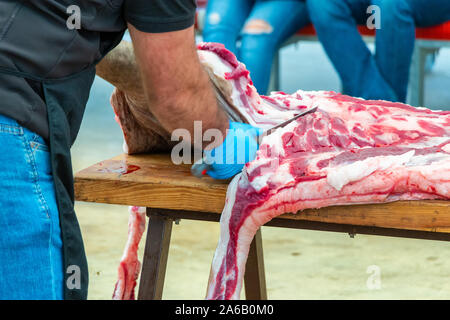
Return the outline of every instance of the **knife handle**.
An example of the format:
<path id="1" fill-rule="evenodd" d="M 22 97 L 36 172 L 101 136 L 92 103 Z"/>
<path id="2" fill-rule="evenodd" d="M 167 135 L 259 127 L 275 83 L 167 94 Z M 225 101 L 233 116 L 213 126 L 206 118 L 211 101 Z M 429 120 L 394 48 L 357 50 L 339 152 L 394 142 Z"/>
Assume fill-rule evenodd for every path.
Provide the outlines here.
<path id="1" fill-rule="evenodd" d="M 193 175 L 198 178 L 202 178 L 206 176 L 206 172 L 207 172 L 213 167 L 209 164 L 205 163 L 204 158 L 203 158 L 199 160 L 192 165 L 191 170 L 192 175 Z"/>

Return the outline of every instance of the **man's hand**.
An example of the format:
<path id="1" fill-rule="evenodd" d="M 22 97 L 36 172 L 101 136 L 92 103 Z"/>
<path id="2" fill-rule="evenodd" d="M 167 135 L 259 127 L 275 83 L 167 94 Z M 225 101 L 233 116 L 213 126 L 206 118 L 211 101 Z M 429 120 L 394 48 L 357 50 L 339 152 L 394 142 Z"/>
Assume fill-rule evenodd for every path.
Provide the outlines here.
<path id="1" fill-rule="evenodd" d="M 205 151 L 205 162 L 211 165 L 211 169 L 205 173 L 215 179 L 228 179 L 241 172 L 245 164 L 255 159 L 258 148 L 258 136 L 262 134 L 262 130 L 247 124 L 239 123 L 230 121 L 230 128 L 223 144 L 216 148 L 209 151 Z"/>
<path id="2" fill-rule="evenodd" d="M 141 32 L 129 24 L 129 30 L 133 42 L 136 59 L 138 63 L 148 103 L 149 108 L 165 129 L 169 132 L 179 128 L 187 129 L 194 137 L 194 121 L 202 121 L 203 132 L 209 129 L 219 129 L 224 137 L 228 126 L 228 119 L 224 111 L 218 107 L 215 95 L 208 76 L 199 61 L 195 44 L 193 27 L 180 31 L 153 34 Z"/>

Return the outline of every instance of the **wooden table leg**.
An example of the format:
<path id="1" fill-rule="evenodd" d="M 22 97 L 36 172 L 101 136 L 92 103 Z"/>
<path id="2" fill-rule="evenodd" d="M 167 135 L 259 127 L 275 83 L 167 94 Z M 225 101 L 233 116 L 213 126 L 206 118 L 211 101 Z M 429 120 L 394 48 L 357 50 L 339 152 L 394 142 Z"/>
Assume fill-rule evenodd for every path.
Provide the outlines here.
<path id="1" fill-rule="evenodd" d="M 172 228 L 173 220 L 162 216 L 153 215 L 151 210 L 147 208 L 147 214 L 149 218 L 148 225 L 148 230 L 143 261 L 138 299 L 141 300 L 161 300 L 162 296 L 166 270 L 169 248 Z"/>
<path id="2" fill-rule="evenodd" d="M 262 238 L 261 229 L 259 229 L 256 234 L 251 244 L 248 257 L 244 279 L 245 285 L 246 300 L 267 300 L 267 295 L 265 274 L 263 253 Z"/>

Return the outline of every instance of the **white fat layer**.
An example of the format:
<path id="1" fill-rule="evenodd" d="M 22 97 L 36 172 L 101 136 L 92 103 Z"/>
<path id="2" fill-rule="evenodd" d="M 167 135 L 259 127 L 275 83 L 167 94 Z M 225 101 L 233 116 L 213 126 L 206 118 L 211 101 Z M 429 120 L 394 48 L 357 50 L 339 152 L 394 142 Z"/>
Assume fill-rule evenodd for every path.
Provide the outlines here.
<path id="1" fill-rule="evenodd" d="M 258 192 L 262 189 L 267 186 L 269 181 L 274 184 L 279 185 L 287 185 L 292 182 L 295 182 L 295 178 L 291 175 L 290 170 L 290 163 L 287 162 L 278 167 L 274 162 L 274 168 L 261 168 L 261 174 L 258 176 L 250 183 L 253 188 Z"/>
<path id="2" fill-rule="evenodd" d="M 284 133 L 289 131 L 291 129 L 287 128 L 279 128 L 270 134 L 264 137 L 261 144 L 262 145 L 270 146 L 271 148 L 271 158 L 275 158 L 276 157 L 278 158 L 285 155 L 285 151 L 283 147 L 282 138 L 282 137 Z M 290 126 L 291 124 L 287 125 Z"/>
<path id="3" fill-rule="evenodd" d="M 388 156 L 372 157 L 364 160 L 342 165 L 334 168 L 330 168 L 327 177 L 327 183 L 339 191 L 347 184 L 353 182 L 358 181 L 368 176 L 378 170 L 386 170 L 387 168 L 400 166 L 409 162 L 416 152 L 413 150 L 402 155 L 394 156 Z"/>
<path id="4" fill-rule="evenodd" d="M 221 58 L 215 53 L 209 51 L 205 51 L 201 50 L 202 51 L 198 51 L 200 59 L 203 63 L 210 66 L 213 70 L 216 75 L 220 77 L 224 77 L 225 73 L 229 73 L 233 70 L 229 63 L 225 61 Z"/>
<path id="5" fill-rule="evenodd" d="M 270 180 L 273 184 L 280 185 L 287 185 L 291 183 L 291 182 L 295 182 L 295 179 L 290 172 L 290 163 L 286 163 L 282 164 L 277 170 L 277 174 L 273 175 Z"/>
<path id="6" fill-rule="evenodd" d="M 242 102 L 241 97 L 241 93 L 238 89 L 234 80 L 231 83 L 233 88 L 231 96 L 231 99 L 234 105 L 239 107 L 240 111 L 246 114 L 248 114 L 248 113 Z M 240 78 L 239 81 L 239 87 L 241 88 L 245 88 L 247 84 L 247 82 L 245 78 Z M 247 117 L 251 119 L 253 118 L 249 117 Z"/>
<path id="7" fill-rule="evenodd" d="M 419 143 L 413 143 L 405 144 L 406 147 L 421 149 L 425 147 L 429 147 L 438 146 L 450 140 L 448 136 L 443 136 L 445 137 L 430 137 L 426 139 L 421 140 Z"/>
<path id="8" fill-rule="evenodd" d="M 254 170 L 259 167 L 265 165 L 265 164 L 270 162 L 272 160 L 269 158 L 267 158 L 263 156 L 258 156 L 258 154 L 257 153 L 257 158 L 251 162 L 250 163 L 249 165 L 245 167 L 244 171 L 249 175 L 251 175 L 253 171 Z"/>
<path id="9" fill-rule="evenodd" d="M 268 174 L 262 174 L 254 179 L 251 183 L 251 186 L 258 192 L 266 186 L 269 178 L 270 178 L 270 175 Z"/>
<path id="10" fill-rule="evenodd" d="M 405 165 L 410 167 L 415 166 L 424 166 L 428 165 L 432 163 L 438 162 L 449 158 L 447 154 L 439 153 L 432 153 L 430 154 L 415 156 L 408 161 Z"/>
<path id="11" fill-rule="evenodd" d="M 448 144 L 446 144 L 443 148 L 442 146 L 442 150 L 446 152 L 446 153 L 450 153 L 450 143 Z"/>

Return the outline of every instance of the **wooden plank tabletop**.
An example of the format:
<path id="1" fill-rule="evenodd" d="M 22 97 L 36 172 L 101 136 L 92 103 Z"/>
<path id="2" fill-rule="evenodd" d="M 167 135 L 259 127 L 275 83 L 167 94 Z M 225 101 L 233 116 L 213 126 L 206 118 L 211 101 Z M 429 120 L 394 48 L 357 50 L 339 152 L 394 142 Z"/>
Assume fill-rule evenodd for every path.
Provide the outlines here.
<path id="1" fill-rule="evenodd" d="M 76 200 L 81 201 L 125 205 L 132 205 L 163 209 L 194 211 L 216 213 L 220 214 L 224 206 L 227 184 L 208 178 L 199 179 L 191 175 L 189 165 L 173 165 L 168 154 L 162 155 L 141 155 L 135 156 L 121 155 L 109 160 L 102 161 L 77 173 L 75 177 L 75 194 Z M 302 220 L 331 223 L 425 231 L 442 232 L 450 233 L 450 201 L 400 201 L 395 203 L 363 205 L 339 206 L 305 210 L 297 214 L 284 214 L 278 219 Z"/>

